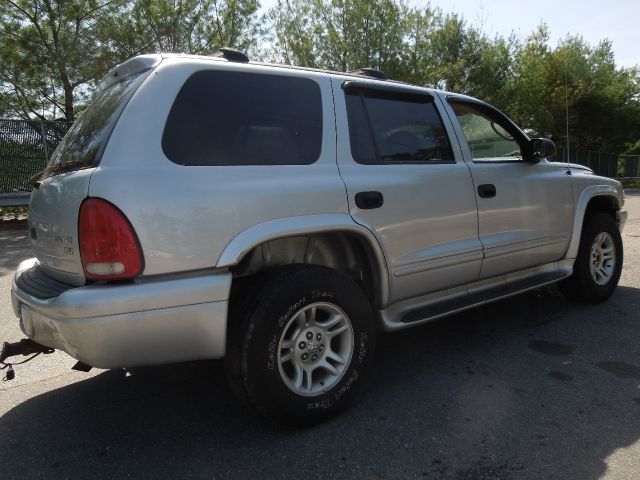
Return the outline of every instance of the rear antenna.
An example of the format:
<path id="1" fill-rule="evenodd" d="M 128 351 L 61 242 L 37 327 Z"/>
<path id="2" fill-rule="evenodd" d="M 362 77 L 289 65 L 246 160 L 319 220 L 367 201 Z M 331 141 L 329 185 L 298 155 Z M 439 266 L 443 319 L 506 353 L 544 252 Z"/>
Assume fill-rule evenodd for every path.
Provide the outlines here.
<path id="1" fill-rule="evenodd" d="M 567 163 L 567 167 L 569 171 L 570 156 L 569 133 L 569 117 L 568 94 L 568 67 L 565 61 L 565 102 L 566 124 L 566 141 Z"/>

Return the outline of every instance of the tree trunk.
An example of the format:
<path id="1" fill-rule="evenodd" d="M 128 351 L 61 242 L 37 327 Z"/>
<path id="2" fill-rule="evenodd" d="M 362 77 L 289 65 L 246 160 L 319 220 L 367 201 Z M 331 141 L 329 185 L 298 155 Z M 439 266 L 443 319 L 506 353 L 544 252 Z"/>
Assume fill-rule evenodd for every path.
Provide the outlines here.
<path id="1" fill-rule="evenodd" d="M 64 94 L 64 109 L 65 117 L 67 121 L 71 122 L 75 120 L 74 116 L 73 93 L 73 87 L 70 82 L 66 75 L 62 75 L 62 79 Z"/>

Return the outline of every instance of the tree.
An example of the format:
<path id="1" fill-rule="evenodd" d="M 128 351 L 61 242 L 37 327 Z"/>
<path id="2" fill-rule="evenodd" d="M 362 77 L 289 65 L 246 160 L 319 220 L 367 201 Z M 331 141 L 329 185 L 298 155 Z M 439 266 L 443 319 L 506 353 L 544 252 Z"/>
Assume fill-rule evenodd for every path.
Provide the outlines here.
<path id="1" fill-rule="evenodd" d="M 164 51 L 201 54 L 209 53 L 222 46 L 231 46 L 247 50 L 255 46 L 261 25 L 256 13 L 259 5 L 257 0 L 3 0 L 0 4 L 0 33 L 4 41 L 0 47 L 0 111 L 9 116 L 46 119 L 62 117 L 72 122 L 88 101 L 96 84 L 113 66 L 137 54 Z"/>
<path id="2" fill-rule="evenodd" d="M 346 71 L 364 67 L 378 68 L 396 79 L 402 71 L 403 66 L 405 22 L 407 8 L 404 4 L 388 0 L 369 1 L 365 0 L 279 0 L 277 4 L 269 13 L 273 33 L 271 54 L 272 60 L 292 64 L 333 70 Z"/>
<path id="3" fill-rule="evenodd" d="M 256 51 L 257 41 L 262 34 L 262 19 L 258 17 L 259 2 L 255 0 L 135 0 L 129 2 L 117 18 L 111 19 L 109 28 L 105 31 L 108 35 L 101 40 L 125 58 L 142 53 L 159 52 L 168 52 L 198 54 L 209 54 L 221 47 L 232 47 L 245 51 Z"/>
<path id="4" fill-rule="evenodd" d="M 102 48 L 98 40 L 101 19 L 112 12 L 121 0 L 4 0 L 0 5 L 0 30 L 3 41 L 0 47 L 0 92 L 7 113 L 24 118 L 36 117 L 41 119 L 61 116 L 70 121 L 76 117 L 76 103 L 87 99 L 92 84 L 104 74 L 111 61 L 110 56 Z"/>
<path id="5" fill-rule="evenodd" d="M 548 30 L 543 25 L 515 50 L 513 75 L 508 80 L 507 90 L 509 97 L 507 110 L 517 123 L 532 130 L 536 135 L 552 137 L 563 148 L 567 143 L 567 119 L 569 126 L 570 149 L 623 152 L 630 148 L 638 139 L 640 128 L 640 92 L 637 70 L 616 68 L 610 42 L 604 41 L 592 48 L 579 36 L 568 36 L 554 49 L 550 49 Z"/>

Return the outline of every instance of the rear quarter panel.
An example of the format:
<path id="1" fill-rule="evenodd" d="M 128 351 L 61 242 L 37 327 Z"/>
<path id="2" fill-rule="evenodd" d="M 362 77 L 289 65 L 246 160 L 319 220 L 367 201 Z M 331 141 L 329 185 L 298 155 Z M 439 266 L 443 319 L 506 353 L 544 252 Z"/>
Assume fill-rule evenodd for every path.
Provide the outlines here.
<path id="1" fill-rule="evenodd" d="M 192 73 L 205 69 L 221 69 L 250 71 L 258 73 L 275 73 L 272 67 L 234 64 L 222 61 L 201 59 L 187 62 L 171 58 L 164 61 L 148 78 L 129 103 L 113 133 L 103 157 L 91 180 L 90 196 L 105 198 L 122 210 L 132 224 L 139 238 L 145 258 L 144 276 L 213 267 L 225 246 L 238 234 L 256 224 L 280 218 L 329 213 L 348 214 L 344 185 L 339 176 L 336 163 L 335 127 L 330 81 L 327 75 L 280 69 L 274 70 L 280 75 L 311 77 L 319 84 L 322 96 L 323 118 L 323 136 L 321 154 L 317 162 L 310 165 L 264 166 L 184 166 L 175 164 L 166 158 L 161 146 L 162 133 L 172 104 L 181 86 Z"/>

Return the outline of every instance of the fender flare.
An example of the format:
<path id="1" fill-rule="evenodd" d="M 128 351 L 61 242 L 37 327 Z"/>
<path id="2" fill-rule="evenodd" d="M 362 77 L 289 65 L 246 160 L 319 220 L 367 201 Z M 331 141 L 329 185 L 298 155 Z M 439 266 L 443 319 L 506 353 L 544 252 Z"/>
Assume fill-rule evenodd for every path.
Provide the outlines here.
<path id="1" fill-rule="evenodd" d="M 389 277 L 386 259 L 380 243 L 370 228 L 357 223 L 347 214 L 319 214 L 306 216 L 280 218 L 254 225 L 236 235 L 223 250 L 216 263 L 216 268 L 228 268 L 238 264 L 247 253 L 262 243 L 281 238 L 323 233 L 336 232 L 352 233 L 364 240 L 374 256 L 374 264 L 377 270 L 373 272 L 380 287 L 380 297 L 377 302 L 383 308 L 388 305 L 389 297 Z"/>
<path id="2" fill-rule="evenodd" d="M 588 204 L 594 197 L 607 197 L 615 201 L 617 208 L 621 208 L 622 200 L 620 191 L 614 185 L 595 185 L 587 187 L 583 190 L 576 204 L 573 227 L 569 246 L 564 259 L 573 259 L 577 258 L 584 219 Z"/>

